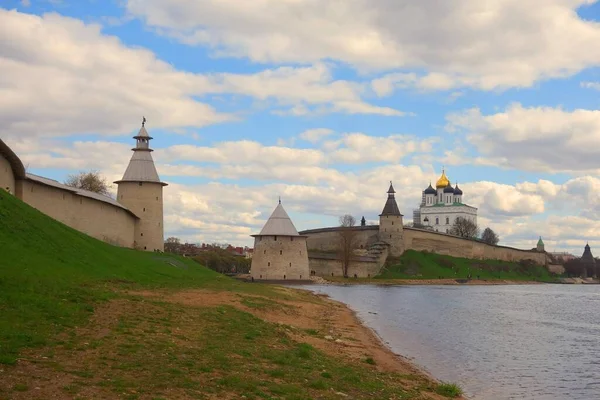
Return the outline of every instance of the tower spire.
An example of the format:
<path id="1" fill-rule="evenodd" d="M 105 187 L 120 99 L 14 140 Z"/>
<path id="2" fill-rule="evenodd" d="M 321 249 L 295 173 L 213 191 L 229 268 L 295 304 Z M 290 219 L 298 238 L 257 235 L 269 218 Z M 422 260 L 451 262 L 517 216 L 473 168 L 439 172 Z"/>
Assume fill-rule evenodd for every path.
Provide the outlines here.
<path id="1" fill-rule="evenodd" d="M 143 117 L 141 127 L 137 134 L 133 137 L 136 141 L 136 146 L 132 149 L 133 153 L 128 166 L 121 180 L 114 183 L 127 182 L 150 182 L 159 183 L 165 186 L 168 184 L 161 182 L 152 158 L 151 153 L 153 151 L 150 147 L 150 142 L 153 138 L 148 133 L 145 127 L 146 119 L 147 118 Z"/>

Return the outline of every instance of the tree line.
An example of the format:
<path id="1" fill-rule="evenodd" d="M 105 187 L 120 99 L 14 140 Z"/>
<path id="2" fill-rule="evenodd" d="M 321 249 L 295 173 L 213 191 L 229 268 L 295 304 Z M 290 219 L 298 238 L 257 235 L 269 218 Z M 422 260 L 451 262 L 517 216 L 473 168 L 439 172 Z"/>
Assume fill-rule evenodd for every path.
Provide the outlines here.
<path id="1" fill-rule="evenodd" d="M 200 246 L 196 244 L 188 243 L 182 243 L 180 239 L 175 237 L 169 237 L 164 244 L 164 248 L 165 252 L 190 257 L 202 265 L 220 273 L 229 274 L 245 274 L 249 273 L 251 264 L 251 259 L 239 254 L 232 252 L 233 247 L 229 245 L 225 249 L 216 243 Z"/>

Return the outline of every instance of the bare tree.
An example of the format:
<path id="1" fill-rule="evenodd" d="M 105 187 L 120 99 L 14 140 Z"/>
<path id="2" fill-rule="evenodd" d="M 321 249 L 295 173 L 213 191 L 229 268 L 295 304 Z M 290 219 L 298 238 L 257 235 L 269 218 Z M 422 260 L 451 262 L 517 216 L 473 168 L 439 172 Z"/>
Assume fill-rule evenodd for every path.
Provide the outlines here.
<path id="1" fill-rule="evenodd" d="M 339 248 L 338 248 L 340 259 L 342 263 L 342 271 L 344 277 L 348 277 L 348 271 L 356 244 L 357 236 L 357 231 L 353 228 L 356 222 L 355 218 L 352 216 L 347 214 L 340 217 L 340 227 L 338 232 L 339 238 Z"/>
<path id="2" fill-rule="evenodd" d="M 449 232 L 450 234 L 466 238 L 471 238 L 469 239 L 476 238 L 479 234 L 479 229 L 476 224 L 476 223 L 471 220 L 467 218 L 462 217 L 458 217 L 455 221 L 453 226 Z"/>
<path id="3" fill-rule="evenodd" d="M 341 227 L 350 227 L 355 226 L 356 222 L 356 220 L 352 215 L 346 214 L 339 218 L 339 222 Z"/>
<path id="4" fill-rule="evenodd" d="M 105 178 L 100 175 L 98 171 L 90 171 L 88 172 L 80 172 L 76 174 L 69 175 L 64 183 L 68 186 L 86 190 L 105 195 L 109 195 L 109 186 Z"/>
<path id="5" fill-rule="evenodd" d="M 175 237 L 171 237 L 167 238 L 164 244 L 164 251 L 170 253 L 179 253 L 179 252 L 181 245 L 180 239 Z"/>
<path id="6" fill-rule="evenodd" d="M 493 245 L 497 245 L 499 241 L 499 237 L 498 236 L 491 228 L 488 227 L 484 229 L 484 230 L 481 237 L 482 241 L 488 244 Z"/>

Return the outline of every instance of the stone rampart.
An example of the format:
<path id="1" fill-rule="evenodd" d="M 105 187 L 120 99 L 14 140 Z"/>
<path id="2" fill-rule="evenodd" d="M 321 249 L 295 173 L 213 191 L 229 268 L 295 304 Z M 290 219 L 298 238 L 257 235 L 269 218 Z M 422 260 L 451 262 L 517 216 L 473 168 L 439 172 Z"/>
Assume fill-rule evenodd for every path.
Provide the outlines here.
<path id="1" fill-rule="evenodd" d="M 513 262 L 517 262 L 523 260 L 532 260 L 537 264 L 546 266 L 546 254 L 536 251 L 519 249 L 503 246 L 494 246 L 478 241 L 466 239 L 447 234 L 426 230 L 404 227 L 404 237 L 406 249 L 410 249 L 418 251 L 426 251 L 439 254 L 472 259 L 492 259 Z"/>
<path id="2" fill-rule="evenodd" d="M 301 235 L 307 236 L 307 247 L 311 252 L 312 250 L 319 251 L 332 252 L 338 249 L 340 238 L 339 233 L 339 227 L 333 227 L 331 228 L 325 228 L 309 230 L 300 232 Z M 351 228 L 356 231 L 356 238 L 355 240 L 357 248 L 361 249 L 365 249 L 378 240 L 378 231 L 379 227 L 376 225 L 371 225 L 367 226 L 358 226 Z"/>
<path id="3" fill-rule="evenodd" d="M 343 276 L 342 262 L 338 258 L 336 254 L 320 253 L 311 251 L 309 254 L 309 261 L 311 273 L 318 276 Z M 351 262 L 348 269 L 348 276 L 352 277 L 356 276 L 362 278 L 375 277 L 381 269 L 382 263 L 377 259 L 369 257 L 356 257 Z"/>
<path id="4" fill-rule="evenodd" d="M 22 200 L 26 203 L 47 215 L 67 225 L 88 235 L 111 244 L 124 247 L 133 247 L 134 233 L 137 217 L 127 210 L 121 207 L 89 197 L 79 195 L 75 192 L 47 185 L 28 179 L 21 182 L 23 186 Z"/>

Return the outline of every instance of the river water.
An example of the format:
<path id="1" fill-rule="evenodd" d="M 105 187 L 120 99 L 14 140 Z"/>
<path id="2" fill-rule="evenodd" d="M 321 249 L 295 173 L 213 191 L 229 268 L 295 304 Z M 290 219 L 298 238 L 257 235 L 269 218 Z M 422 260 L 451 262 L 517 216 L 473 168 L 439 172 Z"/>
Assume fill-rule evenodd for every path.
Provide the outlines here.
<path id="1" fill-rule="evenodd" d="M 600 286 L 592 285 L 457 286 L 442 286 L 310 285 L 310 289 L 345 303 L 356 312 L 361 320 L 376 332 L 393 351 L 410 359 L 440 380 L 459 383 L 470 399 L 518 399 L 587 400 L 600 399 Z"/>

